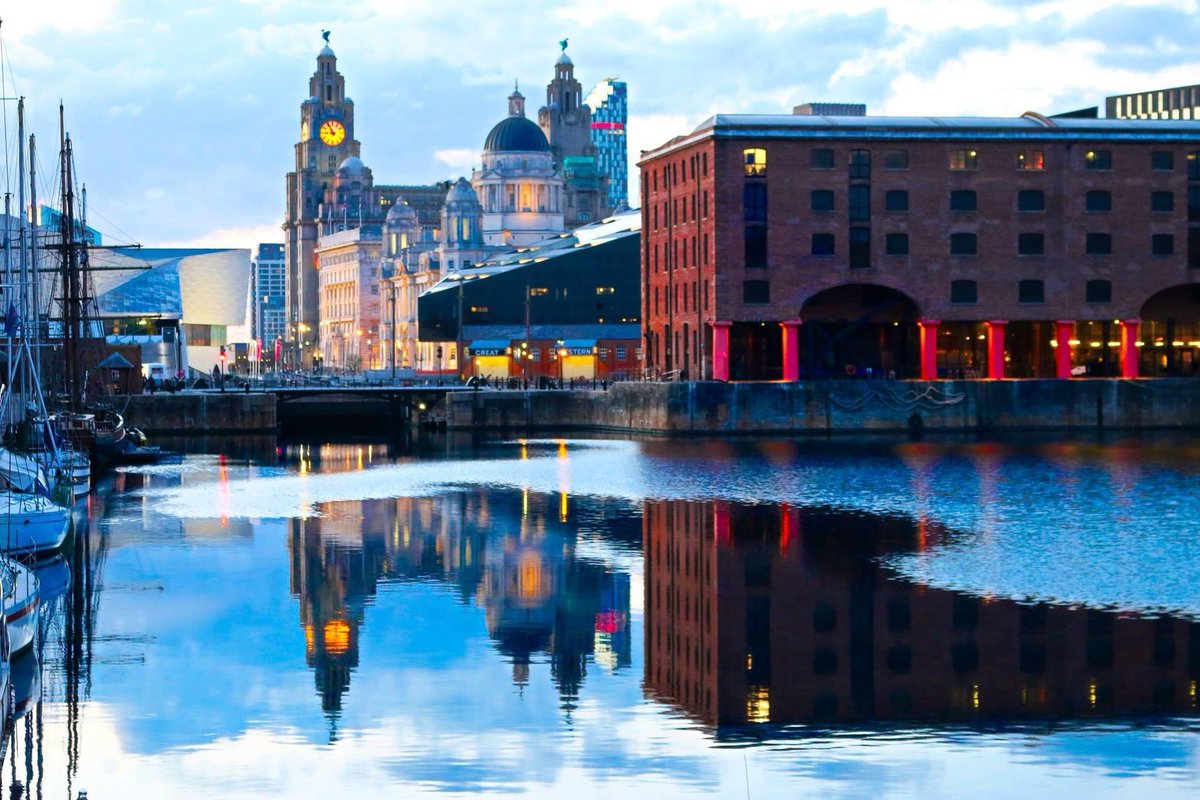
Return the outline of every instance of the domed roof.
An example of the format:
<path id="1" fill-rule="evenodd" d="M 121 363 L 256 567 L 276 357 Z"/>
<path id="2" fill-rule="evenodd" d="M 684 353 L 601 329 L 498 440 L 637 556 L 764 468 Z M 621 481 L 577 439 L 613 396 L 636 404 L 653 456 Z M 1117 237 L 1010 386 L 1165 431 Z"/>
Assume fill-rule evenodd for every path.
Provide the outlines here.
<path id="1" fill-rule="evenodd" d="M 564 50 L 556 61 L 556 65 L 562 66 L 565 65 L 569 65 L 573 66 L 573 62 L 569 56 Z"/>
<path id="2" fill-rule="evenodd" d="M 405 200 L 398 200 L 389 210 L 386 216 L 386 223 L 390 225 L 401 224 L 406 222 L 417 223 L 417 213 Z"/>
<path id="3" fill-rule="evenodd" d="M 364 172 L 366 168 L 361 159 L 355 156 L 349 156 L 340 163 L 338 171 L 345 171 L 354 174 L 360 174 Z"/>
<path id="4" fill-rule="evenodd" d="M 468 182 L 461 176 L 451 188 L 448 193 L 445 201 L 446 205 L 466 203 L 472 205 L 479 205 L 479 200 L 474 190 Z"/>
<path id="5" fill-rule="evenodd" d="M 319 53 L 319 57 L 335 57 L 334 52 L 329 45 L 330 44 L 326 44 Z"/>
<path id="6" fill-rule="evenodd" d="M 545 135 L 537 124 L 523 116 L 510 116 L 495 125 L 485 140 L 484 152 L 518 151 L 523 152 L 549 152 L 549 145 Z"/>

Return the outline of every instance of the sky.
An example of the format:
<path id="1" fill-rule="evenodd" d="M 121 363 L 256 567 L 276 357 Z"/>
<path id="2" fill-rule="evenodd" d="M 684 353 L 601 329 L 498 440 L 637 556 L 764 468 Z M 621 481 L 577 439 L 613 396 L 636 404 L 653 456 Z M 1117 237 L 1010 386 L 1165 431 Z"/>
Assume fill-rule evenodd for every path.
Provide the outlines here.
<path id="1" fill-rule="evenodd" d="M 109 244 L 239 247 L 282 240 L 286 172 L 292 169 L 302 101 L 327 29 L 354 106 L 363 159 L 380 184 L 426 183 L 471 175 L 488 130 L 506 114 L 506 98 L 517 79 L 535 116 L 564 37 L 585 93 L 604 77 L 628 82 L 631 193 L 636 193 L 636 155 L 694 127 L 713 113 L 790 113 L 792 106 L 809 101 L 864 102 L 870 114 L 1016 116 L 1028 110 L 1052 113 L 1100 104 L 1111 94 L 1200 83 L 1200 0 L 915 0 L 815 2 L 808 0 L 558 0 L 404 0 L 227 0 L 210 3 L 166 3 L 159 0 L 53 0 L 0 6 L 4 97 L 25 96 L 28 127 L 38 140 L 39 196 L 53 193 L 57 161 L 58 101 L 63 101 L 79 179 L 88 186 L 89 220 Z M 6 192 L 17 192 L 15 102 L 5 99 Z"/>

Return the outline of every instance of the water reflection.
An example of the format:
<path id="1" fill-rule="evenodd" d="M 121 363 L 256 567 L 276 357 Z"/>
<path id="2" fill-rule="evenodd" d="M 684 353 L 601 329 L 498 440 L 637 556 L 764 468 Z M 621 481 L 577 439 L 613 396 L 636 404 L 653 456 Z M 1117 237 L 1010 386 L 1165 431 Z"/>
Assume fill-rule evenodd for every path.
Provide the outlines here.
<path id="1" fill-rule="evenodd" d="M 647 501 L 645 510 L 646 632 L 646 684 L 649 694 L 711 725 L 906 720 L 947 721 L 1100 718 L 1134 714 L 1195 713 L 1200 672 L 1200 625 L 1168 617 L 1145 618 L 1102 611 L 974 597 L 902 581 L 879 565 L 879 557 L 934 546 L 948 535 L 925 522 L 818 508 L 735 504 L 727 502 Z"/>

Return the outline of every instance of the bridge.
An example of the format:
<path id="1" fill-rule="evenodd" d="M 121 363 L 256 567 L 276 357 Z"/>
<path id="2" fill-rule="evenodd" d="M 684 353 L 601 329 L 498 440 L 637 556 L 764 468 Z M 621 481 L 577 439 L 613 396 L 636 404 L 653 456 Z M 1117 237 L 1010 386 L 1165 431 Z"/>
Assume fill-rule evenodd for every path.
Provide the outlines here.
<path id="1" fill-rule="evenodd" d="M 250 392 L 275 395 L 276 413 L 280 426 L 294 425 L 303 422 L 334 422 L 373 426 L 383 423 L 390 427 L 413 423 L 419 424 L 444 420 L 444 415 L 433 416 L 432 411 L 448 394 L 479 391 L 474 387 L 455 385 L 440 386 L 427 384 L 408 386 L 337 384 L 266 387 L 254 388 Z"/>

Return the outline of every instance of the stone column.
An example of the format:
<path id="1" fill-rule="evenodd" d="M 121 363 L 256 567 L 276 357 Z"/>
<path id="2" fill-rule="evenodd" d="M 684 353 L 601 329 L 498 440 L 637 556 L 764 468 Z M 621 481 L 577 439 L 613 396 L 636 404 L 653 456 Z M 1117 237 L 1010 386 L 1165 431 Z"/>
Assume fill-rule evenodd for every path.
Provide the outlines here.
<path id="1" fill-rule="evenodd" d="M 722 381 L 729 381 L 729 334 L 732 323 L 727 321 L 717 321 L 711 323 L 713 329 L 712 374 L 713 380 Z"/>
<path id="2" fill-rule="evenodd" d="M 920 379 L 925 380 L 934 380 L 938 379 L 937 370 L 937 337 L 940 320 L 922 320 L 918 322 L 919 330 L 920 354 Z"/>
<path id="3" fill-rule="evenodd" d="M 988 377 L 992 379 L 1005 379 L 1005 331 L 1008 320 L 992 320 L 985 323 L 987 333 L 988 369 Z"/>
<path id="4" fill-rule="evenodd" d="M 782 330 L 782 350 L 783 364 L 782 375 L 784 381 L 793 382 L 800 380 L 799 364 L 800 360 L 799 341 L 799 326 L 803 323 L 800 319 L 784 321 L 780 323 Z"/>
<path id="5" fill-rule="evenodd" d="M 1139 377 L 1139 354 L 1136 344 L 1139 334 L 1141 319 L 1132 319 L 1121 321 L 1121 355 L 1122 377 L 1126 379 L 1135 379 Z"/>
<path id="6" fill-rule="evenodd" d="M 1070 341 L 1074 336 L 1075 321 L 1071 320 L 1056 320 L 1055 325 L 1057 346 L 1056 357 L 1056 378 L 1061 379 L 1070 379 L 1072 375 L 1072 365 Z"/>

